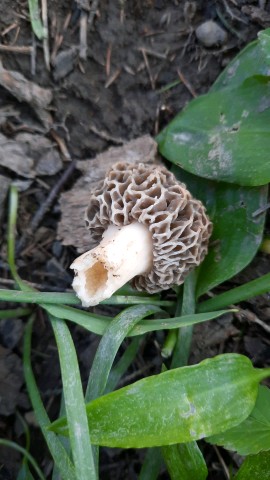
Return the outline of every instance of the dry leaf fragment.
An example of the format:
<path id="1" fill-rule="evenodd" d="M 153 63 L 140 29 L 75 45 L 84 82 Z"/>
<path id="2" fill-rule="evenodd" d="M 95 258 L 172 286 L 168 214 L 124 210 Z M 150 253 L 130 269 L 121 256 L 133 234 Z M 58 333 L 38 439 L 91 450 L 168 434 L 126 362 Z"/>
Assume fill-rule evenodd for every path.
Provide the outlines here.
<path id="1" fill-rule="evenodd" d="M 153 138 L 148 135 L 145 135 L 129 142 L 120 147 L 113 147 L 98 155 L 94 159 L 81 161 L 77 163 L 77 167 L 84 175 L 77 181 L 72 189 L 62 194 L 60 198 L 60 206 L 62 214 L 62 218 L 58 225 L 58 238 L 61 240 L 63 245 L 71 245 L 75 246 L 78 252 L 81 253 L 95 245 L 85 227 L 83 217 L 88 204 L 91 190 L 95 187 L 97 183 L 103 179 L 107 171 L 112 165 L 118 161 L 137 164 L 142 162 L 151 164 L 157 162 L 157 145 Z"/>
<path id="2" fill-rule="evenodd" d="M 38 175 L 53 175 L 62 169 L 62 162 L 59 153 L 53 146 L 52 142 L 44 136 L 27 133 L 21 133 L 16 136 L 15 139 L 11 139 L 0 133 L 0 165 L 16 173 L 21 176 L 28 178 L 33 178 Z"/>
<path id="3" fill-rule="evenodd" d="M 48 128 L 52 123 L 51 115 L 46 110 L 53 99 L 53 95 L 51 90 L 42 87 L 24 77 L 21 73 L 14 71 L 6 70 L 0 62 L 0 85 L 6 89 L 21 102 L 22 101 L 26 102 L 31 105 L 46 128 Z"/>

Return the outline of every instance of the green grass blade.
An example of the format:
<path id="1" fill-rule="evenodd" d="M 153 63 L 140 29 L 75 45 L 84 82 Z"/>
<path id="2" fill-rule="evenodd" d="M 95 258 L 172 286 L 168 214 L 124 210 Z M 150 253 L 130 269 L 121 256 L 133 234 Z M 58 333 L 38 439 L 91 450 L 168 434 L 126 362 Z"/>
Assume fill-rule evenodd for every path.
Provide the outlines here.
<path id="1" fill-rule="evenodd" d="M 68 328 L 64 322 L 50 315 L 51 324 L 53 328 L 57 344 L 59 355 L 65 402 L 66 413 L 68 421 L 70 444 L 73 456 L 77 480 L 95 480 L 97 477 L 92 453 L 92 449 L 89 438 L 89 430 L 83 394 L 77 357 L 73 341 Z"/>
<path id="2" fill-rule="evenodd" d="M 14 290 L 0 289 L 0 300 L 5 301 L 19 303 L 27 303 L 38 304 L 42 303 L 47 304 L 62 304 L 79 305 L 80 303 L 78 299 L 75 294 L 71 293 L 58 293 L 50 292 L 24 291 Z"/>
<path id="3" fill-rule="evenodd" d="M 151 306 L 138 305 L 128 308 L 117 315 L 111 322 L 101 340 L 93 363 L 85 396 L 86 402 L 88 402 L 102 395 L 104 392 L 111 368 L 116 355 L 121 344 L 124 339 L 137 323 L 143 318 L 157 312 L 157 307 Z"/>
<path id="4" fill-rule="evenodd" d="M 33 291 L 30 293 L 12 290 L 0 289 L 0 300 L 15 302 L 53 304 L 81 305 L 80 301 L 76 295 L 72 293 L 38 292 Z M 141 296 L 132 296 L 121 295 L 117 296 L 114 296 L 109 299 L 103 301 L 101 304 L 108 305 L 118 305 L 151 304 L 165 307 L 171 307 L 175 305 L 174 301 L 159 300 L 157 296 L 149 296 L 145 297 Z M 26 284 L 23 281 L 23 286 L 21 287 L 22 280 L 18 276 L 14 265 L 13 275 L 18 284 L 20 283 L 20 288 L 25 289 Z"/>
<path id="5" fill-rule="evenodd" d="M 230 290 L 223 293 L 203 302 L 198 305 L 197 312 L 203 312 L 216 310 L 250 299 L 250 298 L 270 292 L 270 272 L 252 281 Z"/>
<path id="6" fill-rule="evenodd" d="M 111 321 L 102 338 L 95 356 L 89 378 L 85 396 L 85 401 L 88 402 L 100 396 L 104 393 L 110 372 L 116 355 L 122 342 L 129 332 L 140 320 L 146 316 L 157 312 L 158 308 L 154 306 L 149 306 L 140 305 L 136 306 L 130 307 L 120 313 Z M 95 464 L 98 465 L 98 449 L 96 446 L 94 449 Z"/>
<path id="7" fill-rule="evenodd" d="M 175 348 L 172 361 L 171 368 L 174 368 L 186 365 L 188 360 L 193 329 L 193 324 L 184 326 L 179 329 L 177 342 Z M 184 284 L 183 294 L 183 298 L 181 302 L 181 310 L 182 316 L 195 314 L 195 300 L 196 278 L 196 273 L 192 272 L 187 278 Z"/>
<path id="8" fill-rule="evenodd" d="M 16 227 L 18 204 L 18 191 L 16 186 L 12 185 L 10 189 L 9 200 L 9 204 L 8 227 L 7 235 L 8 253 L 8 262 L 12 276 L 16 282 L 19 286 L 21 290 L 25 289 L 23 282 L 17 272 L 15 261 L 15 254 L 14 256 L 15 249 L 16 231 Z"/>
<path id="9" fill-rule="evenodd" d="M 186 443 L 167 446 L 162 447 L 162 453 L 166 463 L 171 480 L 189 480 L 193 479 L 200 480 L 206 480 L 208 473 L 207 468 L 202 454 L 196 442 L 189 442 L 191 443 Z"/>
<path id="10" fill-rule="evenodd" d="M 206 465 L 202 454 L 196 442 L 192 442 L 179 444 L 162 447 L 162 453 L 170 475 L 172 480 L 188 480 L 192 478 L 199 480 L 205 480 L 208 473 Z M 193 324 L 179 329 L 178 337 L 171 364 L 171 368 L 181 367 L 187 365 L 189 356 L 193 330 Z M 192 272 L 187 278 L 184 284 L 183 293 L 183 297 L 181 300 L 181 311 L 182 315 L 192 315 L 195 311 L 195 295 L 197 272 Z"/>
<path id="11" fill-rule="evenodd" d="M 161 449 L 159 448 L 152 448 L 147 450 L 141 470 L 139 475 L 138 480 L 155 480 L 159 477 L 159 473 L 163 464 L 163 459 L 161 453 Z"/>
<path id="12" fill-rule="evenodd" d="M 45 477 L 39 467 L 37 463 L 30 453 L 24 448 L 14 442 L 4 439 L 0 439 L 0 445 L 11 448 L 18 451 L 19 452 L 29 461 L 36 472 L 40 480 L 46 480 Z"/>
<path id="13" fill-rule="evenodd" d="M 61 473 L 62 480 L 72 480 L 76 479 L 74 467 L 63 446 L 55 434 L 47 429 L 52 425 L 44 407 L 37 387 L 31 365 L 31 346 L 32 324 L 32 320 L 27 323 L 24 340 L 23 359 L 23 365 L 25 378 L 27 389 L 35 414 L 37 420 L 44 436 L 48 447 L 55 463 Z"/>
<path id="14" fill-rule="evenodd" d="M 12 309 L 0 310 L 0 319 L 18 318 L 20 317 L 27 316 L 31 313 L 31 309 L 29 308 L 19 308 L 15 309 Z"/>
<path id="15" fill-rule="evenodd" d="M 136 296 L 112 296 L 112 297 L 108 299 L 101 302 L 101 304 L 108 305 L 140 305 L 138 304 L 147 305 L 156 305 L 164 307 L 171 307 L 175 306 L 175 302 L 174 301 L 164 300 L 159 300 L 158 296 L 150 296 L 146 297 Z"/>
<path id="16" fill-rule="evenodd" d="M 8 258 L 8 262 L 12 276 L 18 285 L 21 290 L 26 292 L 30 291 L 34 291 L 34 289 L 24 282 L 20 277 L 17 272 L 15 260 L 15 251 L 16 229 L 17 216 L 18 204 L 18 191 L 16 186 L 12 185 L 10 189 L 9 202 L 8 228 L 7 236 Z M 0 296 L 0 300 L 6 300 Z M 0 291 L 5 292 L 5 289 Z"/>
<path id="17" fill-rule="evenodd" d="M 203 313 L 191 315 L 187 315 L 173 318 L 165 318 L 146 320 L 141 320 L 128 334 L 128 336 L 135 336 L 144 334 L 153 331 L 168 329 L 168 330 L 195 324 L 200 323 L 214 319 L 230 311 L 237 311 L 235 310 L 219 310 L 221 311 Z M 112 320 L 110 317 L 104 317 L 96 315 L 70 307 L 64 306 L 59 306 L 47 305 L 46 310 L 59 318 L 71 321 L 83 327 L 89 331 L 99 335 L 103 335 L 106 329 Z M 160 315 L 164 315 L 164 312 L 159 307 L 150 305 L 144 307 L 155 308 L 155 311 Z"/>
<path id="18" fill-rule="evenodd" d="M 40 12 L 39 7 L 38 0 L 28 0 L 28 2 L 30 17 L 31 24 L 33 31 L 39 40 L 42 40 L 44 37 L 44 30 L 40 17 Z"/>
<path id="19" fill-rule="evenodd" d="M 72 321 L 72 322 L 85 328 L 91 332 L 102 336 L 111 321 L 111 317 L 97 315 L 81 310 L 75 308 L 62 305 L 42 305 L 47 312 L 60 319 Z"/>
<path id="20" fill-rule="evenodd" d="M 107 383 L 105 391 L 107 393 L 114 390 L 122 377 L 134 360 L 139 348 L 141 341 L 140 336 L 133 338 L 130 344 L 126 349 L 122 356 L 115 366 L 111 370 Z"/>

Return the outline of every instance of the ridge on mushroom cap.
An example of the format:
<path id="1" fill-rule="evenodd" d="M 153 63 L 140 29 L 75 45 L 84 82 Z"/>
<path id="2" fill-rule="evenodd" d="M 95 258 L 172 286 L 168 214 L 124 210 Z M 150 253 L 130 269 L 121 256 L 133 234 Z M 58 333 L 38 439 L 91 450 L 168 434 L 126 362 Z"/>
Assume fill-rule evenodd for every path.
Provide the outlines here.
<path id="1" fill-rule="evenodd" d="M 153 265 L 150 271 L 133 279 L 133 284 L 137 290 L 153 293 L 170 288 L 173 285 L 179 285 L 183 283 L 188 273 L 202 262 L 208 250 L 208 242 L 212 232 L 212 224 L 206 214 L 204 205 L 198 200 L 194 199 L 184 184 L 178 181 L 172 173 L 162 166 L 141 164 L 136 165 L 118 162 L 110 169 L 103 183 L 99 185 L 91 195 L 89 205 L 86 212 L 86 225 L 94 239 L 99 243 L 105 230 L 112 224 L 120 227 L 137 221 L 147 226 L 152 236 L 153 248 Z"/>

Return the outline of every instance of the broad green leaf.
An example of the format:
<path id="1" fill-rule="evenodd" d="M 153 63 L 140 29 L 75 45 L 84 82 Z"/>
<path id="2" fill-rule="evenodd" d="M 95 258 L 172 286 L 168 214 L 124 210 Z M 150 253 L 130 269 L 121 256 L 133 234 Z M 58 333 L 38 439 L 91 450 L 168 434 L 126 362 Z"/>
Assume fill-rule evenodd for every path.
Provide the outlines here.
<path id="1" fill-rule="evenodd" d="M 261 452 L 261 453 L 247 457 L 237 474 L 234 478 L 234 480 L 269 480 L 270 476 L 270 452 Z"/>
<path id="2" fill-rule="evenodd" d="M 189 442 L 191 443 L 180 444 L 162 447 L 162 452 L 171 480 L 204 480 L 207 478 L 208 472 L 203 456 L 196 442 Z"/>
<path id="3" fill-rule="evenodd" d="M 213 234 L 210 240 L 209 253 L 200 268 L 197 284 L 197 297 L 235 275 L 251 262 L 260 245 L 263 234 L 265 214 L 254 216 L 254 212 L 267 202 L 267 187 L 243 187 L 221 182 L 219 183 L 197 177 L 175 166 L 171 169 L 178 179 L 186 184 L 188 188 L 194 196 L 202 201 L 205 206 L 214 226 Z"/>
<path id="4" fill-rule="evenodd" d="M 207 441 L 211 443 L 223 446 L 227 449 L 237 451 L 238 454 L 243 455 L 257 454 L 261 451 L 265 451 L 270 450 L 270 390 L 264 386 L 259 386 L 258 395 L 255 406 L 250 415 L 240 424 L 222 433 L 207 438 Z"/>
<path id="5" fill-rule="evenodd" d="M 265 62 L 269 68 L 269 66 L 270 62 L 270 30 L 269 28 L 267 29 L 262 31 L 258 33 L 259 45 L 262 51 L 264 56 Z M 269 74 L 269 70 L 268 68 L 268 72 L 266 74 L 270 75 Z"/>
<path id="6" fill-rule="evenodd" d="M 243 49 L 240 52 L 227 66 L 218 77 L 210 89 L 210 92 L 218 91 L 227 87 L 234 88 L 240 85 L 249 77 L 256 75 L 269 75 L 269 67 L 266 60 L 262 46 L 260 41 L 256 40 L 249 44 Z M 259 32 L 258 37 L 260 38 L 261 32 Z M 267 33 L 267 30 L 263 31 Z"/>
<path id="7" fill-rule="evenodd" d="M 188 171 L 198 176 L 218 181 L 222 181 L 247 186 L 255 186 L 267 184 L 270 179 L 270 172 L 268 154 L 270 147 L 270 79 L 265 76 L 255 76 L 246 80 L 239 86 L 209 93 L 193 100 L 183 111 L 178 114 L 157 139 L 160 151 L 164 157 Z"/>
<path id="8" fill-rule="evenodd" d="M 169 370 L 161 374 L 143 379 L 133 384 L 108 394 L 93 401 L 87 405 L 87 411 L 91 434 L 92 443 L 111 447 L 132 448 L 139 448 L 189 442 L 227 430 L 241 422 L 249 415 L 255 404 L 258 390 L 258 382 L 270 375 L 270 369 L 260 370 L 254 368 L 248 358 L 237 354 L 225 354 L 204 361 L 197 365 Z M 55 421 L 51 428 L 61 434 L 67 435 L 66 418 Z"/>

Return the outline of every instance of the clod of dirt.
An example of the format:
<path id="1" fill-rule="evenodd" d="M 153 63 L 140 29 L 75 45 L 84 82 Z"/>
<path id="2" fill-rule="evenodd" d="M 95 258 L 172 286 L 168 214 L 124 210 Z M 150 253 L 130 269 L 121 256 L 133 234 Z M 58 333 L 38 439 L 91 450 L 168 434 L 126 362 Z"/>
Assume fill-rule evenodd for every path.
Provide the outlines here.
<path id="1" fill-rule="evenodd" d="M 72 47 L 68 49 L 60 52 L 56 57 L 54 61 L 54 69 L 53 74 L 54 80 L 58 81 L 66 76 L 73 71 L 73 70 L 77 63 L 78 59 L 78 48 L 76 47 Z"/>
<path id="2" fill-rule="evenodd" d="M 33 178 L 38 175 L 53 175 L 62 169 L 62 162 L 58 152 L 53 146 L 49 139 L 41 135 L 37 135 L 26 133 L 20 133 L 15 138 L 15 140 L 10 139 L 2 134 L 0 134 L 0 165 L 24 177 Z"/>
<path id="3" fill-rule="evenodd" d="M 21 387 L 23 383 L 23 377 L 21 361 L 19 357 L 8 349 L 0 346 L 0 415 L 6 416 L 10 415 L 14 413 L 18 404 L 19 394 Z"/>
<path id="4" fill-rule="evenodd" d="M 113 147 L 91 160 L 78 161 L 77 168 L 84 174 L 75 184 L 71 190 L 62 194 L 60 198 L 60 206 L 62 214 L 62 218 L 58 225 L 58 237 L 62 242 L 63 245 L 70 245 L 75 246 L 79 254 L 90 248 L 94 247 L 95 243 L 89 234 L 85 227 L 84 214 L 89 203 L 90 193 L 97 185 L 97 183 L 103 180 L 108 169 L 116 162 L 132 163 L 137 164 L 142 162 L 151 164 L 157 162 L 157 144 L 149 135 L 138 138 L 127 143 L 121 147 Z"/>
<path id="5" fill-rule="evenodd" d="M 198 26 L 195 32 L 197 39 L 206 47 L 211 47 L 224 44 L 227 40 L 228 36 L 226 31 L 215 22 L 211 20 L 205 22 Z"/>

